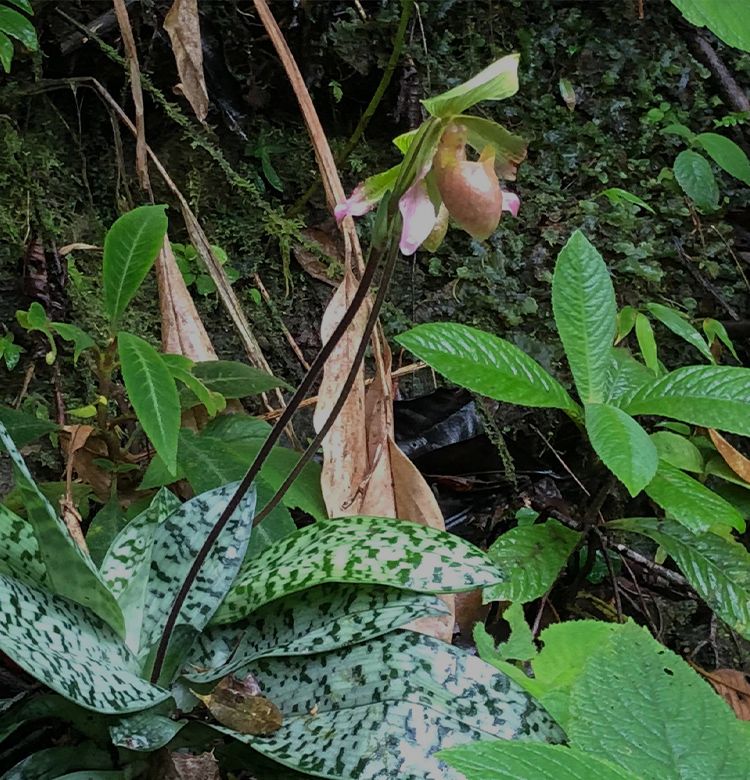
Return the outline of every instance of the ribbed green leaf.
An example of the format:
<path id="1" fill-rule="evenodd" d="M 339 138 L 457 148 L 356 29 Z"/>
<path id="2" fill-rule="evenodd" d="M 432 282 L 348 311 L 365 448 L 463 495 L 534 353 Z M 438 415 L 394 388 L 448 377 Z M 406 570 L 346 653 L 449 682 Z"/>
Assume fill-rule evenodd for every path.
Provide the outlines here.
<path id="1" fill-rule="evenodd" d="M 445 117 L 462 113 L 481 101 L 489 100 L 493 101 L 505 99 L 516 93 L 518 89 L 518 54 L 512 54 L 498 60 L 468 81 L 438 96 L 421 101 L 427 111 L 434 116 Z"/>
<path id="2" fill-rule="evenodd" d="M 473 636 L 479 656 L 485 661 L 494 665 L 502 670 L 502 663 L 508 659 L 528 661 L 536 657 L 537 651 L 531 629 L 526 621 L 523 606 L 517 602 L 511 604 L 503 610 L 502 617 L 509 624 L 510 634 L 507 640 L 496 645 L 494 640 L 482 623 L 477 623 L 474 628 Z"/>
<path id="3" fill-rule="evenodd" d="M 611 349 L 616 333 L 616 305 L 613 286 L 607 267 L 599 253 L 580 231 L 576 230 L 558 256 L 553 277 L 552 300 L 555 320 L 581 400 L 587 403 L 604 401 L 608 396 L 610 380 Z"/>
<path id="4" fill-rule="evenodd" d="M 74 747 L 52 747 L 38 751 L 29 756 L 3 775 L 2 780 L 59 780 L 63 777 L 71 778 L 69 774 L 61 774 L 77 768 L 90 767 L 87 773 L 89 780 L 100 780 L 102 773 L 109 780 L 107 769 L 112 767 L 112 759 L 107 751 L 87 742 Z M 118 780 L 122 779 L 122 774 L 118 772 Z"/>
<path id="5" fill-rule="evenodd" d="M 4 425 L 10 436 L 19 448 L 47 434 L 59 430 L 59 426 L 49 420 L 42 420 L 33 415 L 0 404 L 0 422 Z M 0 440 L 0 452 L 5 451 L 5 447 Z"/>
<path id="6" fill-rule="evenodd" d="M 33 9 L 31 5 L 30 0 L 6 0 L 6 2 L 20 9 L 29 15 L 33 15 Z"/>
<path id="7" fill-rule="evenodd" d="M 673 332 L 698 349 L 711 363 L 715 362 L 711 352 L 706 341 L 697 329 L 696 329 L 673 309 L 656 303 L 649 303 L 646 307 L 652 315 Z"/>
<path id="8" fill-rule="evenodd" d="M 51 322 L 50 326 L 63 340 L 74 343 L 74 364 L 76 364 L 82 351 L 96 346 L 94 340 L 85 332 L 76 326 L 71 324 L 58 322 Z"/>
<path id="9" fill-rule="evenodd" d="M 652 479 L 657 472 L 658 458 L 655 446 L 644 429 L 630 416 L 617 407 L 606 404 L 585 404 L 586 429 L 593 447 L 606 466 L 623 482 L 633 496 L 640 492 Z"/>
<path id="10" fill-rule="evenodd" d="M 196 641 L 188 660 L 194 669 L 205 668 L 209 671 L 187 673 L 186 677 L 194 682 L 209 682 L 224 676 L 260 657 L 302 655 L 325 652 L 379 636 L 423 616 L 447 614 L 449 608 L 438 597 L 374 585 L 353 585 L 327 583 L 270 603 L 254 612 L 250 618 L 228 626 L 209 627 Z"/>
<path id="11" fill-rule="evenodd" d="M 57 692 L 86 708 L 107 713 L 129 712 L 149 707 L 169 697 L 169 693 L 140 678 L 137 661 L 111 627 L 89 610 L 67 599 L 27 585 L 0 574 L 0 649 L 30 674 Z"/>
<path id="12" fill-rule="evenodd" d="M 704 212 L 710 213 L 718 209 L 719 199 L 719 193 L 718 186 L 709 163 L 702 155 L 690 150 L 684 150 L 677 157 L 674 164 L 674 172 L 676 180 L 687 196 Z"/>
<path id="13" fill-rule="evenodd" d="M 0 504 L 0 538 L 3 542 L 0 546 L 0 571 L 31 586 L 48 586 L 46 571 L 31 524 Z"/>
<path id="14" fill-rule="evenodd" d="M 580 538 L 580 533 L 567 528 L 556 520 L 549 520 L 543 524 L 516 527 L 502 535 L 489 549 L 489 557 L 509 576 L 505 582 L 483 589 L 484 602 L 499 600 L 526 603 L 544 595 L 554 582 Z"/>
<path id="15" fill-rule="evenodd" d="M 474 328 L 452 323 L 435 323 L 421 325 L 397 337 L 396 341 L 453 382 L 483 395 L 503 401 L 527 406 L 560 408 L 577 414 L 581 411 L 561 385 L 535 361 L 509 342 Z"/>
<path id="16" fill-rule="evenodd" d="M 611 377 L 607 401 L 618 406 L 620 397 L 631 395 L 639 389 L 654 380 L 654 373 L 636 359 L 624 348 L 613 347 L 611 353 Z"/>
<path id="17" fill-rule="evenodd" d="M 118 337 L 118 348 L 123 378 L 130 400 L 141 425 L 169 469 L 174 473 L 176 466 L 178 436 L 180 425 L 180 413 L 179 398 L 174 378 L 159 354 L 148 342 L 132 334 L 121 332 Z"/>
<path id="18" fill-rule="evenodd" d="M 600 757 L 585 753 L 574 748 L 543 744 L 528 744 L 510 741 L 495 741 L 470 744 L 441 752 L 439 757 L 464 775 L 469 780 L 642 780 L 642 776 L 637 776 Z"/>
<path id="19" fill-rule="evenodd" d="M 36 51 L 38 48 L 38 42 L 35 30 L 33 24 L 24 16 L 20 13 L 8 7 L 0 7 L 0 30 L 6 35 L 16 39 L 22 43 L 25 47 L 31 51 Z"/>
<path id="20" fill-rule="evenodd" d="M 700 450 L 687 438 L 671 431 L 667 430 L 654 432 L 650 437 L 656 447 L 659 458 L 676 468 L 697 473 L 703 473 L 704 467 L 704 460 Z"/>
<path id="21" fill-rule="evenodd" d="M 743 545 L 712 533 L 697 535 L 675 521 L 669 520 L 658 521 L 652 518 L 630 518 L 610 522 L 607 527 L 642 534 L 656 541 L 675 561 L 691 585 L 713 610 L 735 630 L 746 638 L 750 639 L 750 554 Z"/>
<path id="22" fill-rule="evenodd" d="M 658 351 L 652 325 L 646 316 L 639 312 L 636 316 L 635 329 L 638 345 L 646 365 L 654 375 L 659 375 L 660 371 L 660 367 L 658 357 Z"/>
<path id="23" fill-rule="evenodd" d="M 570 724 L 567 733 L 573 747 L 601 756 L 646 780 L 746 780 L 750 777 L 750 765 L 746 759 L 750 750 L 750 733 L 734 715 L 729 707 L 687 663 L 653 639 L 646 629 L 630 623 L 620 627 L 592 655 L 572 691 Z"/>
<path id="24" fill-rule="evenodd" d="M 609 188 L 600 194 L 607 197 L 612 205 L 617 205 L 623 202 L 627 202 L 638 206 L 647 210 L 655 215 L 654 209 L 647 203 L 637 196 L 621 188 L 613 187 L 615 188 Z"/>
<path id="25" fill-rule="evenodd" d="M 10 73 L 12 59 L 14 54 L 14 47 L 10 38 L 1 31 L 0 32 L 0 63 L 6 73 Z M 9 365 L 9 369 L 13 367 Z"/>
<path id="26" fill-rule="evenodd" d="M 122 719 L 117 723 L 110 726 L 109 732 L 113 745 L 140 752 L 149 752 L 157 750 L 168 744 L 187 722 L 186 720 L 173 720 L 153 710 L 146 710 Z"/>
<path id="27" fill-rule="evenodd" d="M 251 737 L 219 728 L 281 764 L 321 777 L 366 780 L 397 778 L 401 780 L 458 780 L 459 775 L 433 756 L 436 751 L 484 738 L 516 739 L 533 742 L 560 742 L 564 735 L 547 714 L 519 686 L 487 664 L 457 648 L 413 632 L 395 631 L 384 637 L 330 653 L 299 658 L 261 659 L 250 666 L 265 694 L 281 709 L 283 727 L 269 737 Z"/>
<path id="28" fill-rule="evenodd" d="M 701 133 L 695 137 L 695 141 L 700 144 L 703 148 L 721 168 L 731 175 L 750 186 L 750 161 L 742 149 L 733 141 L 726 137 L 716 133 Z M 748 32 L 750 32 L 750 14 L 748 20 Z"/>
<path id="29" fill-rule="evenodd" d="M 17 484 L 21 491 L 40 554 L 46 570 L 48 585 L 55 591 L 89 608 L 107 622 L 120 634 L 124 636 L 124 623 L 122 613 L 114 597 L 107 587 L 89 556 L 71 536 L 65 524 L 56 514 L 45 497 L 40 492 L 29 472 L 24 461 L 2 423 L 0 423 L 0 438 L 14 462 Z"/>
<path id="30" fill-rule="evenodd" d="M 105 307 L 113 329 L 151 267 L 162 246 L 168 223 L 165 212 L 166 206 L 141 206 L 123 215 L 112 225 L 105 238 L 103 253 L 103 279 Z"/>
<path id="31" fill-rule="evenodd" d="M 233 484 L 202 494 L 184 504 L 155 528 L 149 577 L 145 600 L 139 647 L 144 651 L 157 643 L 162 635 L 168 614 L 183 583 L 202 546 L 234 494 L 238 484 Z M 236 508 L 212 548 L 191 588 L 179 614 L 176 625 L 187 625 L 199 632 L 205 627 L 235 578 L 245 555 L 251 532 L 256 502 L 255 490 L 251 489 Z"/>
<path id="32" fill-rule="evenodd" d="M 264 371 L 239 362 L 218 360 L 197 363 L 194 368 L 193 373 L 211 391 L 220 393 L 226 398 L 240 398 L 265 392 L 278 387 L 289 388 L 289 385 L 282 380 Z"/>
<path id="33" fill-rule="evenodd" d="M 440 593 L 464 591 L 501 583 L 507 576 L 493 564 L 486 554 L 455 536 L 413 523 L 385 518 L 349 517 L 319 522 L 285 538 L 244 564 L 234 584 L 214 618 L 216 624 L 239 620 L 270 601 L 327 582 L 342 582 L 380 584 L 422 592 Z"/>
<path id="34" fill-rule="evenodd" d="M 708 531 L 713 525 L 722 524 L 738 529 L 742 533 L 745 529 L 745 521 L 741 514 L 728 502 L 704 485 L 668 463 L 662 461 L 655 476 L 646 488 L 646 493 L 676 520 L 694 533 L 702 533 Z"/>
<path id="35" fill-rule="evenodd" d="M 669 373 L 645 386 L 629 396 L 624 397 L 619 406 L 630 415 L 660 415 L 684 421 L 695 425 L 722 430 L 742 435 L 750 435 L 750 369 L 721 366 L 689 366 Z"/>
<path id="36" fill-rule="evenodd" d="M 746 3 L 740 2 L 728 2 L 724 0 L 672 0 L 689 22 L 699 27 L 707 27 L 722 40 L 729 45 L 750 52 L 750 11 Z"/>

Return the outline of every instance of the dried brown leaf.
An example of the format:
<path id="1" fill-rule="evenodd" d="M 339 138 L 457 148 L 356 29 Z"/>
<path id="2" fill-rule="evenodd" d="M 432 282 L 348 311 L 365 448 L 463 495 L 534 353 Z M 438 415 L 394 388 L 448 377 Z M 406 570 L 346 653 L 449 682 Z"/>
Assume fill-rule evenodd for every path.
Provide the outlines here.
<path id="1" fill-rule="evenodd" d="M 255 678 L 251 675 L 240 681 L 235 679 L 231 674 L 220 681 L 210 694 L 206 695 L 195 694 L 206 706 L 217 721 L 226 727 L 244 734 L 259 736 L 272 734 L 282 726 L 282 715 L 274 703 L 263 696 Z"/>
<path id="2" fill-rule="evenodd" d="M 200 755 L 173 752 L 163 749 L 157 753 L 151 765 L 149 780 L 221 780 L 219 765 L 213 753 L 204 753 Z"/>
<path id="3" fill-rule="evenodd" d="M 204 75 L 199 16 L 197 0 L 175 0 L 164 20 L 164 27 L 170 38 L 181 83 L 176 86 L 175 90 L 181 92 L 189 102 L 197 118 L 203 123 L 207 115 L 209 102 Z"/>
<path id="4" fill-rule="evenodd" d="M 709 428 L 709 434 L 715 446 L 729 467 L 743 480 L 750 483 L 750 460 L 743 455 L 735 448 L 720 434 L 715 430 Z"/>
<path id="5" fill-rule="evenodd" d="M 105 442 L 96 435 L 91 435 L 92 426 L 78 425 L 63 427 L 60 433 L 60 444 L 67 457 L 71 475 L 75 473 L 81 481 L 91 486 L 97 496 L 105 502 L 110 498 L 112 476 L 94 464 L 94 460 L 108 457 L 108 450 Z M 89 429 L 82 444 L 81 437 L 85 434 L 85 429 Z"/>
<path id="6" fill-rule="evenodd" d="M 712 672 L 708 672 L 696 666 L 695 669 L 710 682 L 718 694 L 724 698 L 739 719 L 750 722 L 750 675 L 743 672 L 731 669 L 718 669 Z"/>
<path id="7" fill-rule="evenodd" d="M 314 252 L 298 244 L 293 247 L 293 255 L 302 268 L 312 277 L 333 287 L 337 287 L 341 279 L 340 275 L 330 276 L 328 266 L 317 257 Z M 320 251 L 338 262 L 343 268 L 345 260 L 335 241 L 327 234 L 321 230 L 309 229 L 303 229 L 302 233 L 306 238 L 320 247 Z"/>

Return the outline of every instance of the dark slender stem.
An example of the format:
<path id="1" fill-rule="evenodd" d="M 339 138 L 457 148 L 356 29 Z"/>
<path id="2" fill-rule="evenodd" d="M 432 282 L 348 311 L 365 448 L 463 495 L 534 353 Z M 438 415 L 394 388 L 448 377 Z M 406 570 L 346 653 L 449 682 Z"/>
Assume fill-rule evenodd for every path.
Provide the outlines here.
<path id="1" fill-rule="evenodd" d="M 151 680 L 154 684 L 158 680 L 165 658 L 169 640 L 176 624 L 179 613 L 196 578 L 212 547 L 257 476 L 263 464 L 289 421 L 321 372 L 325 363 L 355 317 L 368 293 L 382 254 L 381 250 L 373 248 L 361 280 L 350 305 L 328 341 L 321 349 L 310 369 L 258 453 L 251 466 L 202 546 L 178 593 L 166 622 L 156 655 Z M 387 286 L 387 279 L 383 278 L 382 290 Z M 355 362 L 354 371 L 358 367 Z"/>

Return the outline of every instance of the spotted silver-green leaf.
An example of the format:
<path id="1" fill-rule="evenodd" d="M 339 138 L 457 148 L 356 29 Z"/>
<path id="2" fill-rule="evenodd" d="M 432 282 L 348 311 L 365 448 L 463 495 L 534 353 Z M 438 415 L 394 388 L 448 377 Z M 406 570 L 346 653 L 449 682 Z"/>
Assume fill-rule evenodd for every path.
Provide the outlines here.
<path id="1" fill-rule="evenodd" d="M 47 585 L 47 578 L 46 571 L 31 524 L 26 520 L 18 516 L 6 507 L 0 503 L 0 537 L 3 541 L 0 545 L 0 572 L 7 574 L 30 585 Z"/>
<path id="2" fill-rule="evenodd" d="M 49 585 L 52 590 L 89 608 L 106 621 L 120 634 L 124 636 L 124 622 L 121 610 L 86 551 L 72 538 L 67 528 L 37 487 L 23 459 L 4 426 L 0 422 L 0 439 L 6 448 L 14 464 L 17 483 L 21 491 L 40 554 L 46 570 Z"/>
<path id="3" fill-rule="evenodd" d="M 105 713 L 124 713 L 147 708 L 169 697 L 169 693 L 140 678 L 137 660 L 110 626 L 90 610 L 70 600 L 41 589 L 34 588 L 0 573 L 0 649 L 30 674 L 58 693 L 86 708 Z"/>
<path id="4" fill-rule="evenodd" d="M 517 739 L 535 742 L 560 742 L 565 736 L 546 711 L 512 680 L 480 659 L 460 649 L 414 632 L 396 631 L 385 636 L 333 652 L 309 657 L 260 659 L 250 666 L 264 693 L 282 711 L 283 726 L 270 737 L 250 737 L 221 729 L 275 761 L 319 777 L 364 780 L 457 780 L 461 776 L 433 755 L 438 751 L 481 739 Z"/>
<path id="5" fill-rule="evenodd" d="M 139 657 L 143 658 L 145 653 L 160 639 L 170 610 L 181 587 L 202 546 L 234 494 L 239 483 L 233 483 L 200 495 L 185 503 L 155 529 L 139 646 Z M 194 581 L 177 619 L 176 625 L 187 625 L 199 632 L 208 623 L 233 582 L 243 560 L 251 533 L 257 495 L 253 487 L 244 497 L 215 542 Z"/>
<path id="6" fill-rule="evenodd" d="M 207 668 L 206 672 L 185 674 L 193 682 L 209 682 L 240 669 L 256 658 L 270 656 L 304 655 L 328 651 L 376 637 L 421 617 L 448 613 L 448 607 L 437 597 L 383 586 L 325 583 L 300 593 L 277 600 L 259 609 L 249 618 L 236 624 L 209 627 L 197 640 L 189 660 L 194 669 Z"/>
<path id="7" fill-rule="evenodd" d="M 505 578 L 501 570 L 480 550 L 455 536 L 413 523 L 386 518 L 348 517 L 319 522 L 281 540 L 244 564 L 235 582 L 214 618 L 215 623 L 232 622 L 243 618 L 270 601 L 327 582 L 373 583 L 422 592 L 440 593 L 465 591 L 502 582 Z"/>
<path id="8" fill-rule="evenodd" d="M 143 711 L 122 719 L 117 723 L 110 726 L 109 731 L 112 742 L 116 747 L 121 747 L 140 752 L 148 752 L 157 750 L 169 743 L 188 721 L 184 720 L 175 720 L 153 711 Z"/>

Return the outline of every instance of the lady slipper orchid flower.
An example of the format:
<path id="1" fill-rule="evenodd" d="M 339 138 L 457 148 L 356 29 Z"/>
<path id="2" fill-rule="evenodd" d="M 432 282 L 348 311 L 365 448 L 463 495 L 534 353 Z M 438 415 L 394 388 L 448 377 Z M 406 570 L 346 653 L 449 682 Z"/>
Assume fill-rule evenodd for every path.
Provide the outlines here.
<path id="1" fill-rule="evenodd" d="M 458 226 L 480 241 L 487 238 L 496 230 L 503 210 L 517 216 L 520 200 L 516 194 L 502 189 L 495 168 L 496 149 L 491 143 L 484 144 L 478 161 L 467 160 L 466 147 L 469 142 L 469 130 L 459 120 L 475 120 L 471 117 L 456 117 L 456 121 L 447 124 L 429 158 L 422 165 L 414 180 L 399 200 L 398 206 L 403 220 L 400 248 L 403 255 L 412 255 L 421 245 L 433 252 L 439 246 L 447 230 L 449 216 L 453 217 Z M 346 216 L 361 216 L 372 209 L 396 180 L 400 165 L 369 179 L 357 186 L 348 200 L 336 206 L 335 215 L 339 222 Z M 510 169 L 506 161 L 505 170 Z"/>

